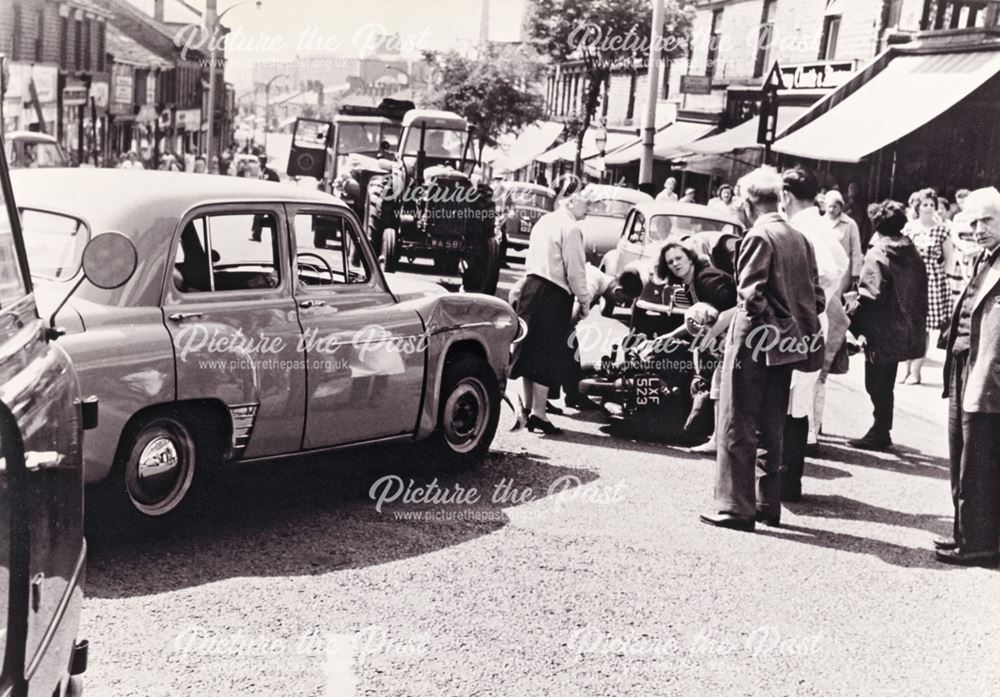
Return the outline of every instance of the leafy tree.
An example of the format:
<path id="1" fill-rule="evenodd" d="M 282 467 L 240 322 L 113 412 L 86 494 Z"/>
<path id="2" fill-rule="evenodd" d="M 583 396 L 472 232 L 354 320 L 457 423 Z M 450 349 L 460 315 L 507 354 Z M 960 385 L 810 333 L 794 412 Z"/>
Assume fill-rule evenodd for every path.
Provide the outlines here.
<path id="1" fill-rule="evenodd" d="M 556 62 L 579 60 L 583 62 L 587 80 L 582 119 L 575 135 L 577 139 L 576 171 L 579 176 L 581 166 L 580 157 L 584 136 L 596 113 L 602 90 L 606 90 L 612 71 L 625 69 L 634 73 L 648 65 L 652 22 L 652 3 L 648 0 L 532 0 L 533 6 L 529 21 L 529 31 L 536 44 Z M 663 38 L 658 48 L 662 58 L 668 61 L 688 56 L 691 29 L 695 8 L 690 4 L 681 5 L 677 0 L 665 0 Z"/>
<path id="2" fill-rule="evenodd" d="M 485 146 L 497 146 L 500 136 L 518 131 L 526 125 L 536 122 L 544 116 L 544 97 L 538 88 L 545 65 L 533 48 L 522 46 L 493 49 L 481 57 L 465 56 L 453 50 L 441 53 L 425 52 L 424 59 L 433 68 L 427 92 L 422 101 L 430 107 L 452 111 L 460 115 L 476 128 L 479 139 L 479 160 Z"/>

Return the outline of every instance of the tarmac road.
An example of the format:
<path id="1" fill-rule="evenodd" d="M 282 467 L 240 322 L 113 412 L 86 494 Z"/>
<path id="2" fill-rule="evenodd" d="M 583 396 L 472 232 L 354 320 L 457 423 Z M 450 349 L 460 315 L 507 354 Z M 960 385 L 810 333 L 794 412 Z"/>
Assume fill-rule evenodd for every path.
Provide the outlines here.
<path id="1" fill-rule="evenodd" d="M 842 444 L 867 429 L 870 409 L 857 359 L 849 375 L 833 379 L 828 395 L 827 435 L 819 457 L 807 462 L 806 499 L 785 509 L 782 527 L 749 534 L 707 528 L 696 518 L 710 503 L 714 477 L 713 459 L 665 446 L 611 438 L 596 415 L 553 417 L 564 438 L 509 431 L 514 418 L 505 410 L 491 457 L 479 471 L 455 474 L 421 461 L 417 449 L 363 450 L 345 456 L 305 459 L 238 470 L 217 499 L 202 506 L 167 539 L 143 543 L 93 539 L 81 636 L 92 642 L 86 689 L 92 695 L 403 695 L 417 697 L 579 695 L 997 695 L 1000 675 L 996 654 L 1000 632 L 1000 572 L 943 567 L 932 560 L 931 539 L 950 530 L 950 501 L 939 365 L 928 365 L 924 376 L 939 383 L 897 388 L 896 453 L 867 455 Z M 611 340 L 621 325 L 595 316 Z"/>

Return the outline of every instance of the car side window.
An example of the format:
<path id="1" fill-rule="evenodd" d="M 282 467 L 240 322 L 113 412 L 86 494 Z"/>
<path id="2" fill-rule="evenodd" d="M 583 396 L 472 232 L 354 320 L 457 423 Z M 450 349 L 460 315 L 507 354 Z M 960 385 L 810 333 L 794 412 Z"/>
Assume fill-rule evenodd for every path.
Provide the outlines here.
<path id="1" fill-rule="evenodd" d="M 269 213 L 243 213 L 235 214 L 221 213 L 201 216 L 188 222 L 182 231 L 175 259 L 173 278 L 175 288 L 186 293 L 223 292 L 270 289 L 279 287 L 281 280 L 277 217 Z"/>
<path id="2" fill-rule="evenodd" d="M 645 220 L 643 215 L 636 210 L 633 215 L 632 224 L 629 233 L 629 242 L 634 243 L 640 243 L 644 241 L 645 235 Z"/>
<path id="3" fill-rule="evenodd" d="M 356 238 L 354 229 L 347 217 L 334 213 L 300 213 L 294 217 L 294 232 L 296 267 L 299 285 L 304 287 L 361 284 L 367 283 L 371 277 L 370 270 Z"/>
<path id="4" fill-rule="evenodd" d="M 26 285 L 23 278 L 14 241 L 12 223 L 3 193 L 0 190 L 0 307 L 4 307 L 18 300 L 27 293 Z"/>

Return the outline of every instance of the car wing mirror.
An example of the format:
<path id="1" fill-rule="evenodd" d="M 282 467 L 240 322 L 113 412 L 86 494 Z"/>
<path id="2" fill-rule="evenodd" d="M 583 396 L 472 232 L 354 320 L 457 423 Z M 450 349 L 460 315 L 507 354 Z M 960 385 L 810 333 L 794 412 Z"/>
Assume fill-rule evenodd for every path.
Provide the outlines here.
<path id="1" fill-rule="evenodd" d="M 49 340 L 53 340 L 66 333 L 55 325 L 56 317 L 84 280 L 90 281 L 94 286 L 107 290 L 119 288 L 129 281 L 136 271 L 138 264 L 137 250 L 129 238 L 118 232 L 105 232 L 96 236 L 89 241 L 83 252 L 81 265 L 83 271 L 78 280 L 52 313 L 46 335 Z"/>

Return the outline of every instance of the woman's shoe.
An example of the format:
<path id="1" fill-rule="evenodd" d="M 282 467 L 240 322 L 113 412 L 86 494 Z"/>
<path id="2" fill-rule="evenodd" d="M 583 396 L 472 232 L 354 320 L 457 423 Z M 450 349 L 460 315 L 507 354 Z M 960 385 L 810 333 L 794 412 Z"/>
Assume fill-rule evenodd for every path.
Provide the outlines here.
<path id="1" fill-rule="evenodd" d="M 527 423 L 527 428 L 529 432 L 534 432 L 536 428 L 546 435 L 560 435 L 563 431 L 550 422 L 542 419 L 534 415 L 529 415 Z"/>
<path id="2" fill-rule="evenodd" d="M 550 402 L 546 402 L 546 413 L 554 415 L 563 415 L 564 413 L 563 409 L 555 405 Z"/>
<path id="3" fill-rule="evenodd" d="M 910 385 L 921 385 L 921 378 L 918 376 L 907 376 L 903 384 Z"/>

